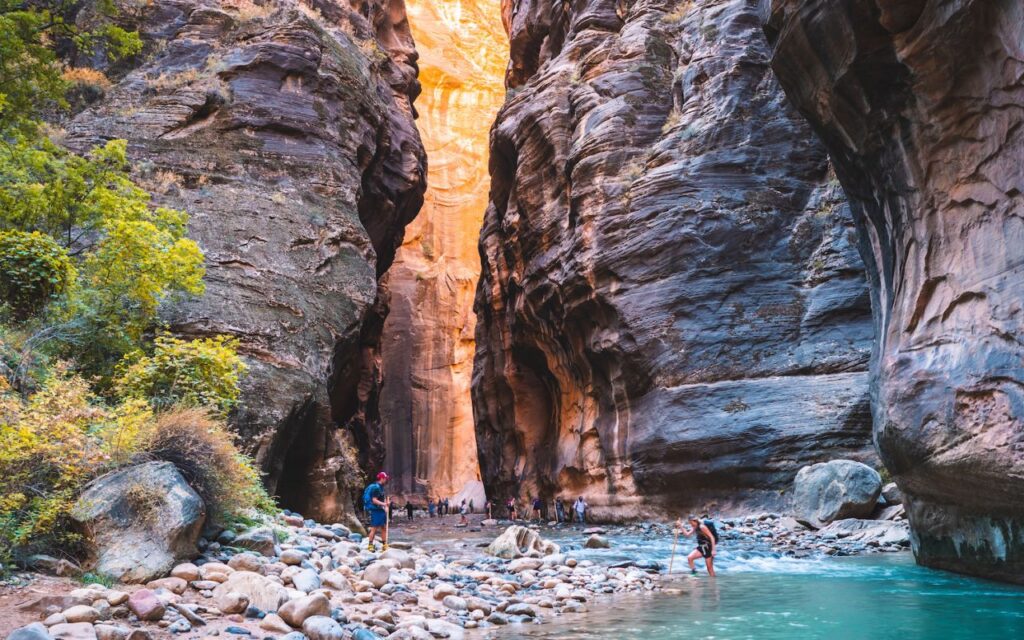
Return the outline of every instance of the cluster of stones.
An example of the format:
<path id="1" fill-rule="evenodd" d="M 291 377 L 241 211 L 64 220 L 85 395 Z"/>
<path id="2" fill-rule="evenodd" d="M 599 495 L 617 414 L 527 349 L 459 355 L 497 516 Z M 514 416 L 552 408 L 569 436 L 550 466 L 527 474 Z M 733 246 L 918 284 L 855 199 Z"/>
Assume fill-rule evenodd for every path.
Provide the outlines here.
<path id="1" fill-rule="evenodd" d="M 46 621 L 16 631 L 33 635 L 15 640 L 62 638 L 69 640 L 146 640 L 145 631 L 104 624 L 111 618 L 123 619 L 126 624 L 154 624 L 171 632 L 196 637 L 228 634 L 288 640 L 340 640 L 458 638 L 468 629 L 520 623 L 538 623 L 561 614 L 584 613 L 595 595 L 657 590 L 657 576 L 635 566 L 606 567 L 589 560 L 578 560 L 523 527 L 512 527 L 495 542 L 500 551 L 503 540 L 528 539 L 495 556 L 453 557 L 400 543 L 381 553 L 369 552 L 359 536 L 340 524 L 324 526 L 285 512 L 276 523 L 237 535 L 227 531 L 215 541 L 203 543 L 204 554 L 194 562 L 176 565 L 168 576 L 150 582 L 130 594 L 91 585 L 82 602 L 61 611 L 48 611 Z"/>

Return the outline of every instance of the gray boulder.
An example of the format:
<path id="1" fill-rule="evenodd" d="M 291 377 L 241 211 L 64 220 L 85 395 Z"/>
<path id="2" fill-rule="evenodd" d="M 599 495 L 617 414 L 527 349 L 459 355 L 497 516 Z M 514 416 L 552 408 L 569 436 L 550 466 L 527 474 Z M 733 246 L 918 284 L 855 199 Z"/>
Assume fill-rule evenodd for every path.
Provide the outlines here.
<path id="1" fill-rule="evenodd" d="M 903 495 L 899 488 L 895 482 L 891 482 L 883 486 L 881 494 L 886 504 L 890 506 L 897 505 L 901 505 L 903 502 Z"/>
<path id="2" fill-rule="evenodd" d="M 859 462 L 848 460 L 834 460 L 804 467 L 798 473 L 794 483 L 793 506 L 794 515 L 799 522 L 815 528 L 820 528 L 834 521 L 849 518 L 869 518 L 875 507 L 882 487 L 880 475 L 872 468 Z"/>
<path id="3" fill-rule="evenodd" d="M 13 631 L 7 636 L 7 640 L 50 640 L 51 638 L 46 627 L 41 622 L 36 622 L 26 626 L 18 628 Z"/>
<path id="4" fill-rule="evenodd" d="M 248 530 L 237 536 L 231 543 L 233 546 L 253 551 L 267 557 L 271 557 L 275 555 L 276 545 L 277 541 L 273 530 L 269 527 L 261 527 Z"/>
<path id="5" fill-rule="evenodd" d="M 89 560 L 92 570 L 125 582 L 146 582 L 166 575 L 179 562 L 197 556 L 196 546 L 206 515 L 204 502 L 188 484 L 171 462 L 147 462 L 104 475 L 88 484 L 73 509 L 72 517 L 83 527 Z"/>

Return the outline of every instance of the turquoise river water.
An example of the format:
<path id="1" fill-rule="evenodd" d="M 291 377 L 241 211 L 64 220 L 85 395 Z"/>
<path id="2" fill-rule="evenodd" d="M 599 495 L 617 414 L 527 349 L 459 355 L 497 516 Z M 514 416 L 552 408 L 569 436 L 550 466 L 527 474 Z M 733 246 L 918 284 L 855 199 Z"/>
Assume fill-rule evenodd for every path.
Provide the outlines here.
<path id="1" fill-rule="evenodd" d="M 861 557 L 804 559 L 784 558 L 764 548 L 729 549 L 724 544 L 716 564 L 719 574 L 714 580 L 702 572 L 695 578 L 685 571 L 668 582 L 681 593 L 623 597 L 592 601 L 588 614 L 558 617 L 542 625 L 516 625 L 488 632 L 486 638 L 534 638 L 600 640 L 635 638 L 646 640 L 749 639 L 985 640 L 1024 639 L 1024 588 L 918 567 L 910 553 L 882 554 Z M 669 544 L 646 540 L 616 538 L 612 551 L 573 551 L 576 557 L 608 560 L 616 558 L 655 559 L 668 564 Z M 676 572 L 687 569 L 677 556 Z"/>

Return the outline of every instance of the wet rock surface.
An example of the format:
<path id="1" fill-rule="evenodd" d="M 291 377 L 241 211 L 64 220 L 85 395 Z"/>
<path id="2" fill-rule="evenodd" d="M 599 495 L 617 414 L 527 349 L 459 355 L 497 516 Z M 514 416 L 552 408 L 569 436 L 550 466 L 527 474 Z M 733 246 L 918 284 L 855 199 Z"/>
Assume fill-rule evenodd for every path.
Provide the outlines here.
<path id="1" fill-rule="evenodd" d="M 805 0 L 775 0 L 765 4 L 766 32 L 773 44 L 772 65 L 789 97 L 813 125 L 828 148 L 845 191 L 850 196 L 870 279 L 878 344 L 872 367 L 875 437 L 881 457 L 905 496 L 917 559 L 925 565 L 1018 582 L 1024 581 L 1024 432 L 1024 349 L 1020 301 L 1024 293 L 1024 103 L 1024 67 L 1019 50 L 1024 33 L 1024 4 L 1010 1 L 897 2 Z"/>
<path id="2" fill-rule="evenodd" d="M 479 242 L 484 269 L 477 292 L 477 346 L 473 398 L 483 476 L 490 495 L 585 494 L 597 517 L 624 517 L 670 505 L 691 506 L 714 500 L 776 504 L 800 466 L 832 457 L 871 458 L 867 371 L 872 334 L 867 291 L 849 212 L 821 145 L 773 79 L 755 0 L 712 1 L 662 3 L 510 2 L 507 20 L 511 40 L 510 90 L 491 133 L 491 196 Z"/>
<path id="3" fill-rule="evenodd" d="M 412 100 L 418 92 L 414 48 L 401 6 L 376 0 L 251 3 L 179 0 L 155 0 L 123 14 L 140 31 L 147 49 L 131 65 L 111 72 L 117 83 L 67 125 L 67 144 L 80 151 L 113 137 L 128 139 L 129 155 L 141 182 L 156 194 L 156 204 L 183 209 L 191 215 L 189 233 L 206 253 L 206 295 L 164 309 L 171 330 L 182 336 L 228 335 L 237 337 L 249 368 L 235 422 L 249 451 L 256 453 L 268 474 L 270 489 L 288 505 L 338 521 L 346 510 L 349 494 L 342 489 L 347 439 L 332 426 L 349 424 L 364 442 L 373 428 L 373 389 L 379 381 L 372 359 L 386 305 L 378 289 L 378 278 L 389 266 L 406 224 L 418 213 L 424 187 L 425 156 L 413 120 Z"/>

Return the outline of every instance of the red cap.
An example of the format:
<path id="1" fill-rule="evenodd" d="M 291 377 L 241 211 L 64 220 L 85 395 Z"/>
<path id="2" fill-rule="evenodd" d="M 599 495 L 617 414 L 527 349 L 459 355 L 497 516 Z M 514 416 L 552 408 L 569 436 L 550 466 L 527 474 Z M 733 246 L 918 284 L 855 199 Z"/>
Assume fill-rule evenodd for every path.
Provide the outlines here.
<path id="1" fill-rule="evenodd" d="M 386 472 L 382 471 L 377 474 L 377 480 L 379 481 L 384 480 L 388 480 L 389 478 L 388 474 Z"/>

